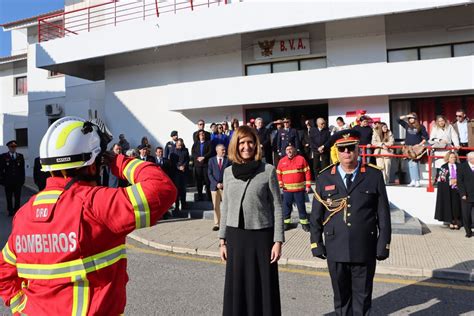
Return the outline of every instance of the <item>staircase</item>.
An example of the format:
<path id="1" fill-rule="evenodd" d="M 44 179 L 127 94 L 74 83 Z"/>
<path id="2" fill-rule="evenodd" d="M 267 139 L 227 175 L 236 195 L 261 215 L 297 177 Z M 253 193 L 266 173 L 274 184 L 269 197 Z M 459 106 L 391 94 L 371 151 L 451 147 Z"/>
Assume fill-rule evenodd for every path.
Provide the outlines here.
<path id="1" fill-rule="evenodd" d="M 392 234 L 422 235 L 425 231 L 422 222 L 417 218 L 413 217 L 403 210 L 390 203 L 390 209 L 392 228 Z M 213 220 L 213 209 L 211 201 L 197 201 L 197 194 L 193 192 L 187 192 L 188 208 L 187 210 L 183 210 L 182 212 L 187 212 L 189 218 L 196 219 L 202 219 Z M 313 194 L 307 196 L 307 200 L 305 204 L 307 213 L 310 214 L 312 206 Z M 292 214 L 292 222 L 295 224 L 299 222 L 298 214 L 295 205 Z"/>

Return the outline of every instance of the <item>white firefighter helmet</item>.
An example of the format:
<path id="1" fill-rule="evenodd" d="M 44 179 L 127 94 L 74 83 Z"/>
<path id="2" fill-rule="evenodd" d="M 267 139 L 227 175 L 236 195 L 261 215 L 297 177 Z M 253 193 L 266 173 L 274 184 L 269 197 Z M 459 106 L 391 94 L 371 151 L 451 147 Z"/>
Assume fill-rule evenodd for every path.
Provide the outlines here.
<path id="1" fill-rule="evenodd" d="M 83 130 L 86 120 L 78 117 L 68 116 L 56 121 L 49 127 L 40 144 L 40 162 L 42 166 L 42 171 L 51 171 L 80 168 L 86 166 L 92 165 L 95 161 L 96 157 L 101 153 L 100 138 L 95 126 Z"/>

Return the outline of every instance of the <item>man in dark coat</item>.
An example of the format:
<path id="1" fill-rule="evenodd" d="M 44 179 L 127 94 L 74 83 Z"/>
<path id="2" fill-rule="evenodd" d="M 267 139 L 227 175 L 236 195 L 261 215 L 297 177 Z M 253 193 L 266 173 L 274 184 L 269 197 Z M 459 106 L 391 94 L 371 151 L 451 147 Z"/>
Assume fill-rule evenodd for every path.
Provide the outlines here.
<path id="1" fill-rule="evenodd" d="M 270 138 L 270 130 L 266 128 L 263 122 L 263 119 L 259 117 L 255 119 L 255 124 L 257 133 L 262 151 L 262 156 L 265 160 L 266 163 L 272 164 L 272 152 Z"/>
<path id="2" fill-rule="evenodd" d="M 180 212 L 180 201 L 182 210 L 183 209 L 187 208 L 186 199 L 186 181 L 189 164 L 190 159 L 188 149 L 185 147 L 183 139 L 179 138 L 176 143 L 176 147 L 175 151 L 170 154 L 170 159 L 174 172 L 173 182 L 178 190 L 178 193 L 175 204 L 175 208 L 173 212 L 173 216 L 178 217 L 184 216 Z"/>
<path id="3" fill-rule="evenodd" d="M 462 215 L 463 225 L 465 229 L 467 238 L 472 238 L 472 210 L 474 207 L 474 151 L 469 152 L 467 155 L 467 161 L 461 164 L 458 172 L 457 173 L 457 184 L 462 203 Z"/>
<path id="4" fill-rule="evenodd" d="M 169 159 L 170 153 L 174 151 L 176 147 L 176 142 L 178 139 L 178 132 L 176 131 L 172 131 L 170 135 L 171 138 L 172 139 L 165 144 L 164 153 L 164 158 Z"/>
<path id="5" fill-rule="evenodd" d="M 353 129 L 358 131 L 360 134 L 360 145 L 371 146 L 373 133 L 373 130 L 371 126 L 369 126 L 369 120 L 370 120 L 369 116 L 364 115 L 360 117 L 360 124 L 353 127 Z M 367 163 L 375 161 L 374 157 L 370 156 L 366 158 Z M 368 154 L 372 154 L 372 150 L 368 148 L 364 151 Z"/>
<path id="6" fill-rule="evenodd" d="M 206 192 L 207 200 L 211 200 L 211 194 L 209 185 L 208 170 L 208 160 L 212 157 L 213 153 L 213 149 L 210 141 L 205 141 L 205 131 L 202 130 L 198 132 L 198 141 L 194 143 L 192 147 L 191 154 L 193 159 L 194 173 L 196 184 L 198 196 L 198 200 L 203 200 L 203 184 L 206 188 Z"/>
<path id="7" fill-rule="evenodd" d="M 148 148 L 146 145 L 142 144 L 137 147 L 137 148 L 139 152 L 139 156 L 138 158 L 144 161 L 150 162 L 154 162 L 154 158 L 152 156 L 148 155 Z"/>
<path id="8" fill-rule="evenodd" d="M 317 179 L 315 197 L 313 201 L 311 219 L 311 248 L 313 256 L 328 260 L 328 267 L 332 283 L 336 315 L 366 315 L 370 312 L 372 296 L 373 280 L 375 272 L 376 260 L 384 260 L 388 258 L 391 238 L 391 225 L 389 204 L 382 174 L 380 170 L 370 165 L 361 165 L 358 161 L 358 143 L 360 134 L 353 130 L 343 130 L 333 135 L 332 142 L 336 144 L 340 163 L 331 166 L 320 173 Z"/>
<path id="9" fill-rule="evenodd" d="M 194 144 L 197 140 L 198 142 L 198 135 L 199 131 L 204 130 L 205 126 L 205 121 L 201 119 L 197 123 L 198 130 L 193 133 L 193 142 Z M 205 133 L 205 137 L 206 141 L 210 141 L 211 139 L 211 133 L 204 131 Z"/>
<path id="10" fill-rule="evenodd" d="M 161 167 L 166 174 L 172 179 L 173 178 L 173 174 L 174 168 L 173 169 L 171 163 L 168 158 L 164 157 L 164 149 L 161 147 L 156 147 L 155 152 L 154 162 Z"/>
<path id="11" fill-rule="evenodd" d="M 313 154 L 313 169 L 316 176 L 320 171 L 328 166 L 330 161 L 329 154 L 329 149 L 325 150 L 324 146 L 330 138 L 330 131 L 327 126 L 326 121 L 322 118 L 318 118 L 316 122 L 317 126 L 310 129 L 309 135 L 310 139 L 310 144 L 311 150 Z"/>
<path id="12" fill-rule="evenodd" d="M 283 129 L 279 130 L 278 134 L 277 143 L 277 150 L 280 157 L 286 156 L 286 146 L 291 145 L 298 149 L 300 148 L 300 144 L 299 137 L 297 130 L 291 127 L 291 120 L 284 117 L 283 121 L 283 125 L 284 125 Z"/>
<path id="13" fill-rule="evenodd" d="M 25 182 L 25 163 L 23 155 L 16 152 L 17 146 L 17 142 L 13 140 L 6 144 L 9 150 L 9 151 L 0 156 L 0 179 L 5 188 L 7 204 L 8 215 L 13 216 L 20 207 L 21 190 Z M 14 197 L 14 203 L 12 202 Z"/>
<path id="14" fill-rule="evenodd" d="M 50 177 L 51 176 L 49 172 L 45 172 L 41 171 L 42 166 L 41 165 L 40 161 L 40 157 L 36 157 L 34 161 L 34 168 L 33 175 L 34 181 L 40 192 L 41 191 L 46 187 L 46 179 Z"/>

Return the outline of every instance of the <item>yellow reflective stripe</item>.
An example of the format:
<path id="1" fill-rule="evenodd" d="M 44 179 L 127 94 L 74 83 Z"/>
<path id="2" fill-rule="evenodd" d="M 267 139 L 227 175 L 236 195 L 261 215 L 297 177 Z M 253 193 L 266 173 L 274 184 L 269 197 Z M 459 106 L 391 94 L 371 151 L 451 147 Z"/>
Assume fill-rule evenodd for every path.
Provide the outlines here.
<path id="1" fill-rule="evenodd" d="M 16 264 L 16 258 L 15 254 L 11 251 L 7 242 L 4 247 L 2 251 L 2 253 L 4 261 L 10 264 L 15 266 Z"/>
<path id="2" fill-rule="evenodd" d="M 43 191 L 37 194 L 33 203 L 33 206 L 41 204 L 52 204 L 56 203 L 63 191 L 57 190 L 53 190 L 49 191 Z"/>
<path id="3" fill-rule="evenodd" d="M 282 171 L 278 169 L 276 171 L 277 174 L 282 174 Z"/>
<path id="4" fill-rule="evenodd" d="M 312 243 L 311 245 L 311 249 L 317 248 L 318 247 L 317 243 Z"/>
<path id="5" fill-rule="evenodd" d="M 284 220 L 284 224 L 290 224 L 291 222 L 291 217 L 290 219 L 286 219 Z"/>
<path id="6" fill-rule="evenodd" d="M 15 296 L 10 299 L 10 308 L 13 314 L 16 312 L 18 312 L 18 309 L 24 296 L 24 295 L 23 291 L 20 290 Z"/>
<path id="7" fill-rule="evenodd" d="M 151 226 L 150 225 L 150 209 L 145 195 L 142 188 L 141 183 L 130 186 L 126 188 L 129 198 L 134 209 L 135 219 L 137 229 Z"/>
<path id="8" fill-rule="evenodd" d="M 82 167 L 85 163 L 85 161 L 79 161 L 75 162 L 72 162 L 59 164 L 47 165 L 50 169 L 47 169 L 52 171 L 59 170 L 67 168 Z"/>
<path id="9" fill-rule="evenodd" d="M 290 170 L 286 170 L 281 172 L 281 174 L 285 175 L 286 174 L 291 174 L 305 172 L 308 170 L 306 169 L 294 169 Z"/>
<path id="10" fill-rule="evenodd" d="M 69 124 L 62 129 L 58 136 L 56 143 L 56 149 L 59 149 L 63 147 L 66 143 L 68 137 L 71 133 L 73 131 L 78 128 L 82 128 L 85 124 L 82 122 L 74 122 L 70 124 Z"/>
<path id="11" fill-rule="evenodd" d="M 285 188 L 304 188 L 305 186 L 305 182 L 299 182 L 301 183 L 286 184 L 285 182 Z"/>
<path id="12" fill-rule="evenodd" d="M 119 246 L 95 255 L 82 259 L 77 259 L 72 261 L 54 264 L 28 264 L 18 263 L 17 266 L 18 276 L 27 279 L 47 279 L 70 278 L 72 282 L 86 279 L 86 274 L 112 265 L 121 259 L 126 258 L 126 254 L 125 245 L 119 245 Z"/>
<path id="13" fill-rule="evenodd" d="M 89 296 L 89 280 L 82 280 L 80 281 L 74 282 L 73 291 L 73 299 L 72 316 L 83 316 L 87 315 L 88 310 Z"/>
<path id="14" fill-rule="evenodd" d="M 38 197 L 46 195 L 58 195 L 62 194 L 63 191 L 61 190 L 50 190 L 46 191 L 42 191 L 37 194 L 36 197 Z"/>
<path id="15" fill-rule="evenodd" d="M 135 171 L 138 166 L 143 163 L 145 162 L 139 159 L 133 159 L 127 164 L 123 171 L 123 173 L 125 177 L 131 184 L 135 184 Z"/>
<path id="16" fill-rule="evenodd" d="M 309 224 L 309 223 L 308 219 L 300 219 L 300 224 L 304 225 Z"/>

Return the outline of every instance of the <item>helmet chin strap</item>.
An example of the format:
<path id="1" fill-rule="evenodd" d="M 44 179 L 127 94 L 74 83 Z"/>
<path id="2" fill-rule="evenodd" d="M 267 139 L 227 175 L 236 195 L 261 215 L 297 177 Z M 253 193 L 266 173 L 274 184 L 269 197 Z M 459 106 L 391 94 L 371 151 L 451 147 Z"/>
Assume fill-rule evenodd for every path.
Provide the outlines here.
<path id="1" fill-rule="evenodd" d="M 75 183 L 79 181 L 90 182 L 96 182 L 96 184 L 100 174 L 100 168 L 101 164 L 102 154 L 99 154 L 96 158 L 94 163 L 96 167 L 95 169 L 95 173 L 94 174 L 90 173 L 82 173 L 78 174 L 71 179 L 66 185 L 64 190 L 67 190 Z M 89 168 L 89 166 L 87 167 L 82 167 L 85 168 Z"/>

